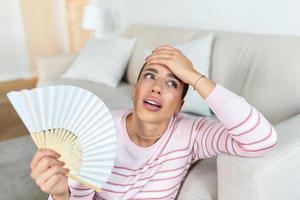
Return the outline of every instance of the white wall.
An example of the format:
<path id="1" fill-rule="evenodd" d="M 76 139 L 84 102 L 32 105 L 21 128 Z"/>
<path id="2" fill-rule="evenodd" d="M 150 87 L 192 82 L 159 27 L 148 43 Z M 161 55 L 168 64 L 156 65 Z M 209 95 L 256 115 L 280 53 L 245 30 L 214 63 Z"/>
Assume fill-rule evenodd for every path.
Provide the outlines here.
<path id="1" fill-rule="evenodd" d="M 13 79 L 18 78 L 24 78 L 29 77 L 29 71 L 28 54 L 27 50 L 24 30 L 22 21 L 20 5 L 18 0 L 10 0 L 8 1 L 0 1 L 0 22 L 1 26 L 0 33 L 0 81 Z"/>
<path id="2" fill-rule="evenodd" d="M 135 23 L 142 23 L 188 27 L 194 27 L 206 29 L 222 30 L 233 31 L 276 34 L 291 35 L 300 35 L 300 0 L 103 0 L 110 3 L 110 9 L 118 9 L 120 16 L 121 26 L 125 28 L 128 24 Z"/>

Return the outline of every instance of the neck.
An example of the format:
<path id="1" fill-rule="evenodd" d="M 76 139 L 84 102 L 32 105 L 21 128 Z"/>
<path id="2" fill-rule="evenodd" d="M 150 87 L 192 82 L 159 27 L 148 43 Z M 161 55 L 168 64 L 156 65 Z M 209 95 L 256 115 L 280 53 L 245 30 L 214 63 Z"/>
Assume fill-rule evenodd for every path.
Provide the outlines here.
<path id="1" fill-rule="evenodd" d="M 127 116 L 126 122 L 127 130 L 130 139 L 139 146 L 145 147 L 149 147 L 150 146 L 160 139 L 160 138 L 166 130 L 168 125 L 168 122 L 160 123 L 148 123 L 141 120 L 133 113 L 132 113 Z"/>

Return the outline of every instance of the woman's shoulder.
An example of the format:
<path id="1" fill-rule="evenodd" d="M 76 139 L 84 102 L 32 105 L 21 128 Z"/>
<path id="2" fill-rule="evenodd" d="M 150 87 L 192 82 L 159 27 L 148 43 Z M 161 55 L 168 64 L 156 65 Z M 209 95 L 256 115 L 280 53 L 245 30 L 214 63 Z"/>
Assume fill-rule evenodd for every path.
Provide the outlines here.
<path id="1" fill-rule="evenodd" d="M 178 129 L 182 128 L 184 130 L 189 130 L 189 129 L 204 123 L 207 123 L 211 121 L 216 121 L 216 119 L 212 116 L 206 117 L 208 116 L 203 116 L 186 113 L 178 113 L 176 117 L 177 124 L 176 122 L 176 124 Z"/>
<path id="2" fill-rule="evenodd" d="M 179 119 L 181 121 L 193 121 L 200 117 L 199 115 L 195 115 L 190 113 L 180 112 L 176 114 L 177 119 Z"/>
<path id="3" fill-rule="evenodd" d="M 199 120 L 203 117 L 187 113 L 183 113 L 181 112 L 177 114 L 176 115 L 177 125 L 187 127 L 185 126 L 189 126 L 192 125 L 195 121 Z"/>

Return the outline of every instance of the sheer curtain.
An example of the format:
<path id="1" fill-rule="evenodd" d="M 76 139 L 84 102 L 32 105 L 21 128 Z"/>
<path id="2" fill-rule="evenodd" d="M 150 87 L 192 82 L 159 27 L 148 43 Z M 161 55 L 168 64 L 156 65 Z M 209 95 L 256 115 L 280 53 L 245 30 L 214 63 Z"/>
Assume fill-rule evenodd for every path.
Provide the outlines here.
<path id="1" fill-rule="evenodd" d="M 30 77 L 30 71 L 28 55 L 25 34 L 19 0 L 11 0 L 7 1 L 0 1 L 0 25 L 1 23 L 0 33 L 0 81 L 22 78 Z"/>

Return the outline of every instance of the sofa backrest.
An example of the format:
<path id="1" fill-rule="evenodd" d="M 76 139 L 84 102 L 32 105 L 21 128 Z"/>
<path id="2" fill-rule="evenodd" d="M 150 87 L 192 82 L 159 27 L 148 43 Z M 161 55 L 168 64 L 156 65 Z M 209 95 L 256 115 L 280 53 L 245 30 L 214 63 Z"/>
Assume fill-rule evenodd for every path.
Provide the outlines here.
<path id="1" fill-rule="evenodd" d="M 255 34 L 224 32 L 183 28 L 148 25 L 130 25 L 122 35 L 129 37 L 134 37 L 138 38 L 137 42 L 127 69 L 126 78 L 129 83 L 134 84 L 136 80 L 138 73 L 144 62 L 144 49 L 152 49 L 163 44 L 179 44 L 205 35 L 212 32 L 215 35 L 211 58 L 210 75 L 211 79 L 219 83 L 239 95 L 243 97 L 260 111 L 274 124 L 300 113 L 300 37 L 294 36 L 282 36 Z"/>

